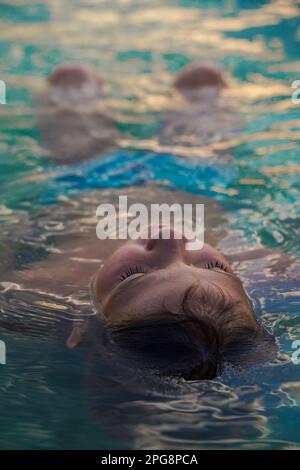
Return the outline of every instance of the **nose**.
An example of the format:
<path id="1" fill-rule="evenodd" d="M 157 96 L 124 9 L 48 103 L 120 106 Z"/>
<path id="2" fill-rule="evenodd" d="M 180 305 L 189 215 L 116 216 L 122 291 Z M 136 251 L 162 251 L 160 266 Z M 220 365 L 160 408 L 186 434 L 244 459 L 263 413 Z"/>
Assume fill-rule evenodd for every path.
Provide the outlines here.
<path id="1" fill-rule="evenodd" d="M 151 232 L 151 237 L 147 240 L 146 249 L 152 256 L 158 259 L 161 263 L 166 264 L 182 259 L 183 259 L 185 251 L 186 238 L 181 234 L 173 229 L 168 227 L 159 227 L 158 229 Z"/>

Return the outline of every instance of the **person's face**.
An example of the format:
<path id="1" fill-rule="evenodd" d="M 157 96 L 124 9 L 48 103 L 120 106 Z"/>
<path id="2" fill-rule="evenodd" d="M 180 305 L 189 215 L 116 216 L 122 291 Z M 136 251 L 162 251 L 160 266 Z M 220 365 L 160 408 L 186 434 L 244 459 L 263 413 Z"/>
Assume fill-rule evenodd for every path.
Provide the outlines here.
<path id="1" fill-rule="evenodd" d="M 109 324 L 131 321 L 141 319 L 146 316 L 164 313 L 183 314 L 182 305 L 185 294 L 192 285 L 198 283 L 204 291 L 211 292 L 217 289 L 233 308 L 235 304 L 239 306 L 239 312 L 243 311 L 244 319 L 251 323 L 255 322 L 250 302 L 244 290 L 241 282 L 235 274 L 227 261 L 219 251 L 206 243 L 201 250 L 186 250 L 186 239 L 174 239 L 174 232 L 171 233 L 171 239 L 162 239 L 162 233 L 165 228 L 160 228 L 160 239 L 141 239 L 134 241 L 128 241 L 109 257 L 102 268 L 96 274 L 93 285 L 94 293 Z"/>

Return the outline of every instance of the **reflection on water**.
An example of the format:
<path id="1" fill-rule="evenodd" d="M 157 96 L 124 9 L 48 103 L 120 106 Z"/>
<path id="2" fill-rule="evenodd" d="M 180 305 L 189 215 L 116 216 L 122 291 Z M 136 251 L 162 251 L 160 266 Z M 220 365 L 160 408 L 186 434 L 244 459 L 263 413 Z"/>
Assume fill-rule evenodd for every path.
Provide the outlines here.
<path id="1" fill-rule="evenodd" d="M 73 351 L 66 350 L 65 341 L 74 317 L 92 316 L 87 290 L 78 284 L 72 286 L 74 294 L 61 295 L 9 284 L 11 272 L 31 273 L 30 263 L 50 258 L 78 229 L 89 230 L 93 204 L 84 200 L 83 191 L 146 184 L 175 188 L 209 196 L 223 203 L 228 213 L 231 234 L 222 241 L 223 250 L 230 255 L 249 246 L 266 246 L 299 256 L 300 199 L 299 174 L 300 107 L 291 103 L 291 82 L 299 77 L 299 4 L 294 1 L 223 2 L 192 0 L 147 1 L 125 0 L 78 0 L 70 2 L 44 0 L 38 3 L 1 2 L 0 50 L 2 59 L 0 77 L 7 85 L 7 105 L 0 107 L 0 182 L 2 191 L 0 209 L 1 338 L 7 343 L 7 365 L 0 370 L 1 448 L 226 448 L 299 448 L 299 369 L 287 360 L 251 371 L 228 370 L 217 380 L 209 382 L 164 381 L 116 366 L 112 374 L 96 347 Z M 97 66 L 105 81 L 109 105 L 122 135 L 121 150 L 104 158 L 70 167 L 48 165 L 35 125 L 31 99 L 41 88 L 45 75 L 64 60 L 84 60 Z M 167 142 L 157 136 L 163 120 L 174 104 L 172 86 L 175 72 L 188 62 L 214 58 L 225 70 L 229 85 L 225 96 L 239 122 L 232 133 L 219 131 L 216 139 L 199 138 L 195 146 L 186 129 L 185 140 Z M 283 351 L 290 357 L 292 340 L 299 339 L 299 261 L 293 261 L 283 273 L 271 267 L 274 260 L 266 259 L 235 263 L 260 316 L 279 336 Z"/>

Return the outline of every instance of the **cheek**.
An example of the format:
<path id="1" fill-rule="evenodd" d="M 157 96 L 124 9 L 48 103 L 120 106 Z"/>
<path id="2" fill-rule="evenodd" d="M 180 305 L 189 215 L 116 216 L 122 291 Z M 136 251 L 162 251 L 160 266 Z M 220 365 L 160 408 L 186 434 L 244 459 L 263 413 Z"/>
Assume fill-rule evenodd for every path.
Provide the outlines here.
<path id="1" fill-rule="evenodd" d="M 219 261 L 223 263 L 227 267 L 231 269 L 229 263 L 219 251 L 211 246 L 206 244 L 205 243 L 203 247 L 201 250 L 197 251 L 188 251 L 187 253 L 188 259 L 189 257 L 189 262 L 197 266 L 204 265 L 209 262 L 215 261 Z"/>
<path id="2" fill-rule="evenodd" d="M 130 268 L 137 266 L 144 265 L 144 257 L 141 247 L 133 243 L 128 243 L 115 252 L 111 257 L 107 259 L 103 267 L 97 273 L 94 285 L 96 292 L 97 298 L 100 299 L 106 296 L 118 283 L 121 280 L 122 274 Z"/>

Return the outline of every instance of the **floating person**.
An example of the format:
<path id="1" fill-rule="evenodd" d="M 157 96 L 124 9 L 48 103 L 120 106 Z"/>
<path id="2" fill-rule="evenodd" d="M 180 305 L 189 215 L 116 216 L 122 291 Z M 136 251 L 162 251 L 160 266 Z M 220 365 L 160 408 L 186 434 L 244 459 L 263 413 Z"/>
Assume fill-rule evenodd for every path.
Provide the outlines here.
<path id="1" fill-rule="evenodd" d="M 90 290 L 97 314 L 112 342 L 121 351 L 126 350 L 131 359 L 135 356 L 138 363 L 167 374 L 191 378 L 206 379 L 215 377 L 221 370 L 224 363 L 256 363 L 274 356 L 275 345 L 274 339 L 257 320 L 253 307 L 237 274 L 216 246 L 225 235 L 224 224 L 226 217 L 222 212 L 219 204 L 206 198 L 194 196 L 186 193 L 148 188 L 131 188 L 123 191 L 131 202 L 138 202 L 148 208 L 153 204 L 162 203 L 167 204 L 206 203 L 206 243 L 203 248 L 194 251 L 186 249 L 186 240 L 177 238 L 172 231 L 169 239 L 164 239 L 162 226 L 158 239 L 147 238 L 128 242 L 113 239 L 98 240 L 95 233 L 96 219 L 91 217 L 99 203 L 116 203 L 117 191 L 96 191 L 80 196 L 74 203 L 73 215 L 71 202 L 58 204 L 56 208 L 51 207 L 48 217 L 55 211 L 57 224 L 61 216 L 65 232 L 61 234 L 56 250 L 45 259 L 34 263 L 22 271 L 8 275 L 7 281 L 19 285 L 24 289 L 55 296 L 62 299 L 67 297 L 88 304 L 88 286 L 91 279 Z M 89 327 L 89 315 L 86 320 L 79 318 L 67 342 L 70 348 L 80 343 Z M 49 225 L 44 217 L 45 227 Z"/>
<path id="2" fill-rule="evenodd" d="M 198 251 L 186 251 L 183 239 L 156 239 L 129 241 L 109 239 L 100 241 L 96 236 L 97 219 L 95 215 L 98 204 L 109 203 L 117 207 L 120 190 L 90 191 L 40 209 L 33 219 L 35 239 L 29 239 L 28 250 L 32 250 L 42 242 L 50 249 L 44 258 L 27 264 L 22 270 L 7 272 L 0 285 L 0 333 L 11 331 L 28 337 L 33 344 L 42 347 L 42 342 L 66 345 L 71 349 L 79 347 L 84 358 L 83 377 L 83 404 L 109 433 L 131 444 L 137 440 L 142 448 L 161 442 L 167 428 L 156 428 L 156 423 L 168 423 L 168 410 L 174 406 L 170 431 L 182 422 L 182 405 L 186 402 L 188 411 L 184 422 L 194 430 L 196 412 L 191 412 L 190 402 L 206 410 L 206 423 L 198 432 L 204 436 L 213 421 L 217 423 L 216 406 L 207 405 L 215 400 L 215 387 L 223 387 L 222 382 L 196 380 L 220 376 L 220 381 L 232 364 L 235 373 L 251 378 L 251 383 L 261 381 L 261 374 L 278 374 L 278 367 L 259 368 L 276 357 L 277 349 L 273 335 L 266 330 L 260 320 L 261 308 L 271 298 L 276 300 L 268 313 L 277 315 L 277 301 L 286 290 L 299 285 L 299 259 L 277 251 L 251 247 L 246 238 L 231 230 L 229 217 L 218 202 L 193 194 L 150 187 L 139 188 L 123 188 L 122 193 L 128 197 L 128 205 L 138 202 L 148 207 L 162 202 L 169 204 L 205 203 L 205 242 L 211 244 Z M 264 429 L 264 414 L 256 412 L 255 396 L 250 394 L 253 405 L 244 410 L 243 421 L 248 415 L 253 430 Z M 235 394 L 235 385 L 223 390 L 230 407 Z M 235 422 L 234 433 L 240 424 Z"/>

